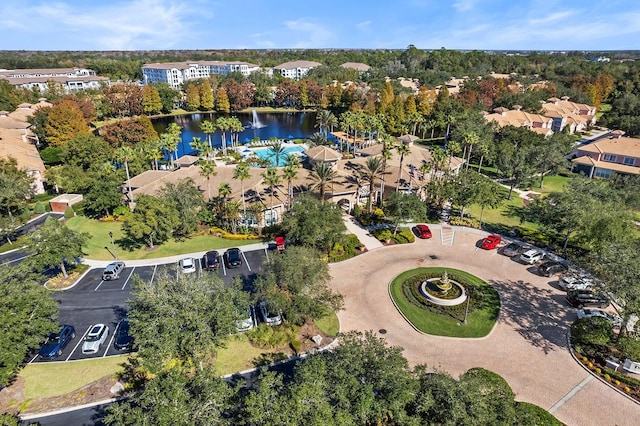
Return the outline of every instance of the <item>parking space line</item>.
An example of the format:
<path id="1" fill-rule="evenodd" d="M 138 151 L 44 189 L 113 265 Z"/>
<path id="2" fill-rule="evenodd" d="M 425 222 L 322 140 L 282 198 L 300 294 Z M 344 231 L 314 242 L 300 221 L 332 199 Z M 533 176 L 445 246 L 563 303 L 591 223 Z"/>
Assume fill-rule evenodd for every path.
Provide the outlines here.
<path id="1" fill-rule="evenodd" d="M 87 329 L 83 334 L 78 343 L 76 344 L 71 352 L 65 360 L 66 361 L 68 361 L 71 357 L 80 344 L 82 343 L 85 337 L 90 330 L 92 326 L 90 325 Z"/>
<path id="2" fill-rule="evenodd" d="M 224 277 L 225 276 L 227 275 L 225 263 L 223 258 L 223 261 L 221 262 L 223 270 Z"/>
<path id="3" fill-rule="evenodd" d="M 4 263 L 8 264 L 15 263 L 32 256 L 31 253 L 30 255 L 26 255 Z"/>
<path id="4" fill-rule="evenodd" d="M 102 280 L 101 280 L 97 287 L 93 290 L 96 291 L 100 288 L 100 286 L 106 281 Z"/>
<path id="5" fill-rule="evenodd" d="M 108 351 L 115 338 L 119 324 L 118 324 L 114 330 L 108 344 L 107 344 L 104 352 L 102 356 L 102 358 L 106 357 Z"/>
<path id="6" fill-rule="evenodd" d="M 134 266 L 131 272 L 125 281 L 121 289 L 121 290 L 125 290 L 124 289 L 126 286 L 132 275 L 135 270 L 135 268 Z"/>
<path id="7" fill-rule="evenodd" d="M 242 256 L 244 259 L 248 269 L 251 272 L 252 271 L 245 255 L 243 251 L 241 251 Z"/>
<path id="8" fill-rule="evenodd" d="M 37 354 L 27 363 L 30 364 L 32 363 L 38 358 L 39 354 Z"/>
<path id="9" fill-rule="evenodd" d="M 268 261 L 269 261 L 269 257 L 267 248 L 264 248 L 265 256 L 267 260 Z"/>
<path id="10" fill-rule="evenodd" d="M 153 279 L 154 280 L 157 269 L 157 265 L 158 267 L 157 263 L 155 266 L 154 264 L 154 267 L 152 275 L 150 282 L 151 283 L 153 283 Z"/>

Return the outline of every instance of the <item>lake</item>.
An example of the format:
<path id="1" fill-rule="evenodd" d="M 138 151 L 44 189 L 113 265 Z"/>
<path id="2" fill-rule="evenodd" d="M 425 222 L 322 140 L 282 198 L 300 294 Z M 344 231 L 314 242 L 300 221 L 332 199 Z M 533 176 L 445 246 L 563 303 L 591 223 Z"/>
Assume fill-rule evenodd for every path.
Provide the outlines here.
<path id="1" fill-rule="evenodd" d="M 247 143 L 256 138 L 267 140 L 274 137 L 278 139 L 306 139 L 319 129 L 315 128 L 316 112 L 284 112 L 282 113 L 240 113 L 231 115 L 240 119 L 246 129 L 240 133 L 238 139 L 242 144 Z M 215 122 L 216 114 L 206 113 L 193 113 L 195 114 L 159 118 L 153 120 L 153 125 L 158 134 L 162 134 L 170 123 L 175 122 L 182 128 L 182 141 L 178 147 L 178 156 L 195 153 L 190 144 L 195 136 L 206 142 L 207 138 L 200 128 L 202 121 L 207 120 Z M 221 133 L 217 131 L 212 136 L 213 147 L 221 148 Z M 229 132 L 226 133 L 227 145 L 229 145 Z"/>

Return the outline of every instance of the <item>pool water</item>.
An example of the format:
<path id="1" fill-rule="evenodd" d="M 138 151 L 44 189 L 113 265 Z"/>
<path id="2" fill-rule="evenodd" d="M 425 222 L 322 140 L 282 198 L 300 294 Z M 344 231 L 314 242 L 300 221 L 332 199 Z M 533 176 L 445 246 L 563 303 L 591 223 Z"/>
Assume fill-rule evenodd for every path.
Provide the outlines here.
<path id="1" fill-rule="evenodd" d="M 279 158 L 279 162 L 278 167 L 284 167 L 287 163 L 287 159 L 288 155 L 303 154 L 305 150 L 302 146 L 295 145 L 297 146 L 288 146 L 284 148 L 285 155 L 281 155 Z M 271 166 L 275 166 L 275 154 L 270 148 L 266 147 L 267 148 L 259 148 L 249 149 L 258 156 L 261 160 L 270 160 Z"/>

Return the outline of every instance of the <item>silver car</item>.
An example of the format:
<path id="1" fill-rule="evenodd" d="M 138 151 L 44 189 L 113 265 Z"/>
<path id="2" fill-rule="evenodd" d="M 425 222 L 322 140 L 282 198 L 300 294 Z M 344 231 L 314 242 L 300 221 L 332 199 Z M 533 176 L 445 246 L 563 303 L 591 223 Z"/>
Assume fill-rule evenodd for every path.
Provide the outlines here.
<path id="1" fill-rule="evenodd" d="M 96 353 L 100 350 L 100 346 L 104 343 L 108 335 L 109 329 L 107 325 L 101 324 L 97 324 L 92 326 L 88 334 L 86 335 L 85 340 L 82 346 L 82 354 L 92 354 Z"/>
<path id="2" fill-rule="evenodd" d="M 526 264 L 533 265 L 544 258 L 544 253 L 538 250 L 534 249 L 529 249 L 520 255 L 519 258 L 520 261 Z"/>

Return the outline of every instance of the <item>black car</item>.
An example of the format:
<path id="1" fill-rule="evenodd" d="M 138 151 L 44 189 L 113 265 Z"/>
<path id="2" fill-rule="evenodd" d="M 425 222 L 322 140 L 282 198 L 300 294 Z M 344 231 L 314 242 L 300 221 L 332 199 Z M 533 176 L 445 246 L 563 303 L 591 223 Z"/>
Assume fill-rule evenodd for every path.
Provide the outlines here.
<path id="1" fill-rule="evenodd" d="M 224 259 L 225 263 L 228 268 L 239 268 L 242 264 L 241 256 L 241 252 L 239 248 L 228 248 L 224 254 Z"/>
<path id="2" fill-rule="evenodd" d="M 62 355 L 63 350 L 66 346 L 75 336 L 75 330 L 73 326 L 69 325 L 63 325 L 58 333 L 51 333 L 47 338 L 39 351 L 39 356 L 42 358 L 46 358 L 53 359 L 61 355 Z"/>
<path id="3" fill-rule="evenodd" d="M 543 276 L 550 277 L 554 275 L 562 273 L 567 272 L 568 268 L 565 264 L 555 261 L 546 261 L 538 266 L 538 273 Z"/>
<path id="4" fill-rule="evenodd" d="M 220 257 L 218 251 L 210 251 L 206 252 L 202 259 L 202 266 L 204 270 L 210 271 L 214 271 L 218 269 L 220 265 Z"/>
<path id="5" fill-rule="evenodd" d="M 609 300 L 605 297 L 601 295 L 596 294 L 589 290 L 572 290 L 567 293 L 566 299 L 569 304 L 574 307 L 581 309 L 584 307 L 598 307 L 602 309 L 606 308 L 610 304 Z"/>
<path id="6" fill-rule="evenodd" d="M 119 350 L 129 350 L 132 348 L 134 339 L 129 332 L 129 322 L 125 319 L 120 322 L 117 328 L 117 331 L 114 343 L 114 347 Z"/>

